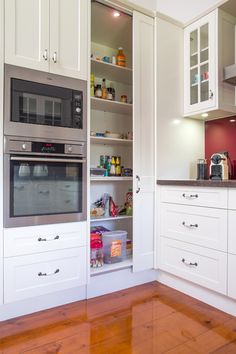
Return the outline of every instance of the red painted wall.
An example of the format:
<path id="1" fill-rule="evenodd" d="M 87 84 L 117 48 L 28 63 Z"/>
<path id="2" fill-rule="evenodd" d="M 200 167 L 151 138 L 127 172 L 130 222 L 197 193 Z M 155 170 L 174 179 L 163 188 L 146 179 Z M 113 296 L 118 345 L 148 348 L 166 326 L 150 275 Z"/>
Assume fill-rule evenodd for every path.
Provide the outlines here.
<path id="1" fill-rule="evenodd" d="M 228 151 L 229 157 L 229 167 L 231 171 L 230 179 L 236 179 L 236 115 L 235 117 L 225 118 L 212 121 L 205 122 L 205 156 L 209 163 L 211 155 L 216 152 L 224 151 Z M 230 122 L 230 120 L 235 120 L 235 122 Z"/>

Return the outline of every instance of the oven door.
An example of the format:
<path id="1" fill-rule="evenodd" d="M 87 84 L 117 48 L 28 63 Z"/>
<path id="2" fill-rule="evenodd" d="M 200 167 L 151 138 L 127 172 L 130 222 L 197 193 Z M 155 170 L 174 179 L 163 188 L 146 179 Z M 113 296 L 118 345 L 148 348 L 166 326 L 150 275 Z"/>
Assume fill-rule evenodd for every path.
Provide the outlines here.
<path id="1" fill-rule="evenodd" d="M 24 156 L 6 154 L 4 160 L 5 165 L 4 180 L 5 178 L 4 203 L 5 207 L 4 214 L 4 227 L 14 227 L 35 225 L 82 221 L 86 219 L 86 159 L 81 159 L 48 157 Z"/>

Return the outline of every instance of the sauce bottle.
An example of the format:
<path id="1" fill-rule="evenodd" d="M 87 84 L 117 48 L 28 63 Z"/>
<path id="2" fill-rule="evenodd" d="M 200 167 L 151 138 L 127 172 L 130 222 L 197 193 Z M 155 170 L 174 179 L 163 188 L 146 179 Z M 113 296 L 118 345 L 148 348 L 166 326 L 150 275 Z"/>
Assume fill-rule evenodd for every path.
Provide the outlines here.
<path id="1" fill-rule="evenodd" d="M 106 84 L 106 80 L 107 79 L 103 78 L 102 83 L 102 99 L 107 99 L 107 93 Z"/>
<path id="2" fill-rule="evenodd" d="M 126 65 L 126 60 L 125 56 L 123 52 L 123 48 L 121 47 L 118 48 L 118 53 L 116 59 L 117 57 L 117 65 L 120 66 L 125 67 Z"/>

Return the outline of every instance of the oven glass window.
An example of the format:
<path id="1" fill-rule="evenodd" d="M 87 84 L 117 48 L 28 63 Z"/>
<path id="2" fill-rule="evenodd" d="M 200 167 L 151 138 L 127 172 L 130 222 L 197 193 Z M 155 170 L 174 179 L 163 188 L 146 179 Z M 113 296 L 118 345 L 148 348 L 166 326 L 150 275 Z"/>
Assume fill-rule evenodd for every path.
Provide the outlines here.
<path id="1" fill-rule="evenodd" d="M 19 123 L 32 124 L 62 127 L 83 129 L 83 123 L 82 114 L 83 106 L 83 95 L 81 91 L 75 91 L 70 89 L 27 81 L 16 79 L 11 79 L 11 121 Z"/>
<path id="2" fill-rule="evenodd" d="M 11 161 L 10 174 L 10 216 L 15 217 L 59 214 L 74 213 L 82 213 L 82 173 L 83 163 L 51 162 L 31 162 Z"/>

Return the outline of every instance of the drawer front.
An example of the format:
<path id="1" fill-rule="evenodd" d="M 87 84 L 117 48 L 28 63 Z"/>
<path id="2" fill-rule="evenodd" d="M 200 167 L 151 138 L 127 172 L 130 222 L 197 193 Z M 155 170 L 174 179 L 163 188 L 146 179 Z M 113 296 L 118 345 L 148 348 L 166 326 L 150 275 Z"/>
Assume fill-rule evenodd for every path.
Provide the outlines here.
<path id="1" fill-rule="evenodd" d="M 52 225 L 47 225 L 30 227 L 14 228 L 4 229 L 4 256 L 6 257 L 30 254 L 56 250 L 74 247 L 86 246 L 86 222 L 79 222 L 77 223 L 72 223 Z"/>
<path id="2" fill-rule="evenodd" d="M 232 298 L 236 299 L 236 283 L 235 278 L 236 260 L 236 255 L 233 255 L 229 254 L 228 257 L 228 296 L 230 296 Z"/>
<path id="3" fill-rule="evenodd" d="M 230 210 L 228 212 L 228 252 L 231 254 L 235 254 L 236 256 L 236 211 Z"/>
<path id="4" fill-rule="evenodd" d="M 229 188 L 228 195 L 228 208 L 231 209 L 236 210 L 236 189 Z"/>
<path id="5" fill-rule="evenodd" d="M 4 259 L 4 302 L 7 303 L 41 295 L 87 284 L 86 283 L 86 248 L 83 247 L 78 248 L 32 255 L 28 256 L 12 257 Z"/>
<path id="6" fill-rule="evenodd" d="M 161 203 L 161 236 L 163 236 L 190 243 L 227 252 L 227 210 L 222 209 L 206 208 L 200 207 L 179 205 L 175 204 Z"/>
<path id="7" fill-rule="evenodd" d="M 172 203 L 189 205 L 210 207 L 217 208 L 227 208 L 227 188 L 212 188 L 184 187 L 165 186 L 160 189 L 160 196 L 161 202 L 165 202 Z"/>
<path id="8" fill-rule="evenodd" d="M 159 253 L 160 261 L 160 269 L 195 283 L 223 294 L 226 294 L 227 264 L 227 254 L 219 251 L 211 250 L 201 247 L 161 237 L 160 240 L 160 249 Z"/>

